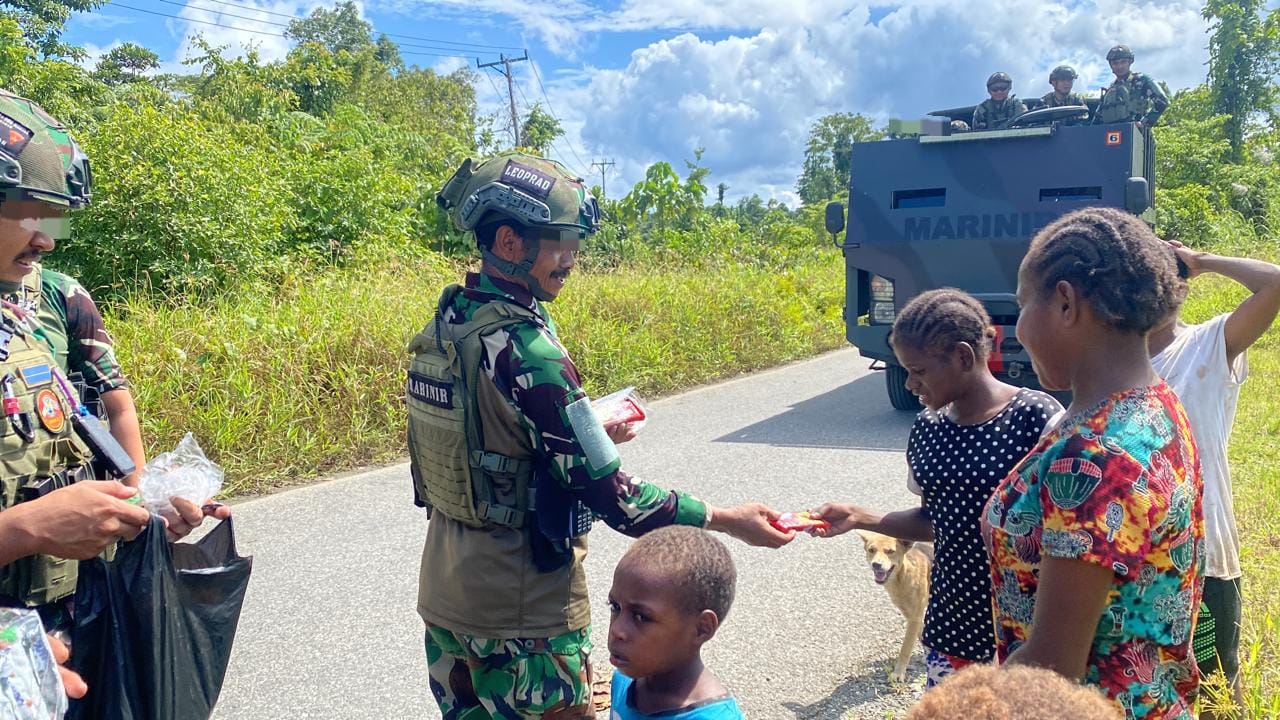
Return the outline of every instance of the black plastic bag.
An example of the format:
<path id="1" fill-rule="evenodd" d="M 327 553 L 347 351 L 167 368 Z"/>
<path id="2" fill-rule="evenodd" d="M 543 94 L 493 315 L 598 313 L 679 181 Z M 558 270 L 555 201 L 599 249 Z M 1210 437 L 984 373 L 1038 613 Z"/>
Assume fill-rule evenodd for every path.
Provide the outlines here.
<path id="1" fill-rule="evenodd" d="M 153 515 L 151 523 L 135 540 L 122 545 L 111 563 L 98 559 L 82 563 L 76 593 L 71 668 L 79 672 L 90 688 L 84 699 L 72 702 L 67 718 L 74 720 L 209 720 L 226 672 L 253 559 L 237 555 L 231 519 L 224 521 L 196 543 L 168 543 L 162 519 Z"/>

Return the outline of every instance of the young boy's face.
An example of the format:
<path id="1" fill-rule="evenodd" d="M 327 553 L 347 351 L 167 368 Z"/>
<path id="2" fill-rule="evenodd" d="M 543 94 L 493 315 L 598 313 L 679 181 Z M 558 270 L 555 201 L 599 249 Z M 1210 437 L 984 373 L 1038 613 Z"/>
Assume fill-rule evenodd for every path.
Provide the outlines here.
<path id="1" fill-rule="evenodd" d="M 700 613 L 689 611 L 681 600 L 666 573 L 645 567 L 624 557 L 615 570 L 612 587 L 609 594 L 610 620 L 608 643 L 611 663 L 622 673 L 632 678 L 651 677 L 679 667 L 696 656 L 701 645 L 708 637 L 699 635 Z"/>

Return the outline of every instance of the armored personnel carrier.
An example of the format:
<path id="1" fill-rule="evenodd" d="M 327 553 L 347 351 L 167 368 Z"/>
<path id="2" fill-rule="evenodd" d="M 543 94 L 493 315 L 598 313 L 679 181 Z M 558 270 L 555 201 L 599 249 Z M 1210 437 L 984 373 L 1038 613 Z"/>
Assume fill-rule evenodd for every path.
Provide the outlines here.
<path id="1" fill-rule="evenodd" d="M 1015 385 L 1039 387 L 1028 355 L 1014 334 L 1019 309 L 1015 299 L 1018 266 L 1036 232 L 1061 215 L 1085 206 L 1121 207 L 1153 223 L 1154 154 L 1149 132 L 1134 124 L 1088 125 L 1089 109 L 1082 107 L 1036 108 L 1013 120 L 1007 129 L 976 132 L 955 132 L 951 121 L 971 118 L 972 107 L 935 111 L 931 120 L 890 124 L 890 139 L 853 144 L 847 218 L 843 204 L 836 201 L 827 206 L 827 227 L 844 253 L 846 268 L 845 326 L 847 339 L 885 372 L 886 388 L 893 408 L 919 410 L 918 400 L 905 388 L 906 370 L 897 364 L 887 338 L 896 314 L 914 295 L 946 285 L 968 291 L 984 303 L 999 332 L 989 363 L 996 376 Z"/>

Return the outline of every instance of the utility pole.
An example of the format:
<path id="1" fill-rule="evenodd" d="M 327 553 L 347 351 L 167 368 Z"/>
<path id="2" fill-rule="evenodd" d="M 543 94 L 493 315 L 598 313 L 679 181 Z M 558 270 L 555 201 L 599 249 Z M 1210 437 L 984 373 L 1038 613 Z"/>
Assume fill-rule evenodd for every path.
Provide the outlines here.
<path id="1" fill-rule="evenodd" d="M 521 58 L 509 58 L 504 54 L 500 54 L 500 60 L 489 63 L 481 64 L 477 57 L 477 69 L 483 69 L 502 65 L 503 69 L 499 71 L 505 76 L 508 84 L 509 100 L 514 146 L 521 146 L 520 128 L 514 98 L 514 82 L 511 67 L 512 63 L 529 60 L 526 50 Z"/>
<path id="2" fill-rule="evenodd" d="M 592 162 L 591 167 L 599 167 L 601 175 L 601 194 L 603 200 L 607 195 L 605 191 L 606 186 L 605 183 L 605 171 L 606 167 L 610 167 L 616 164 L 613 160 L 606 161 Z"/>

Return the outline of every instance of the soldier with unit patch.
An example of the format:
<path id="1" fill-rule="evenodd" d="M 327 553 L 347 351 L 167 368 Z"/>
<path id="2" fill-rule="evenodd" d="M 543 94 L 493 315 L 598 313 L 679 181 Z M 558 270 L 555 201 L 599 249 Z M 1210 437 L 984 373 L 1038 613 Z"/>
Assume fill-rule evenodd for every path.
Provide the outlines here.
<path id="1" fill-rule="evenodd" d="M 990 97 L 975 107 L 971 129 L 975 131 L 1004 129 L 1012 119 L 1026 112 L 1027 108 L 1023 102 L 1011 94 L 1012 79 L 1006 72 L 996 72 L 989 77 L 986 84 Z"/>
<path id="2" fill-rule="evenodd" d="M 1054 90 L 1040 98 L 1045 107 L 1081 106 L 1086 106 L 1084 99 L 1079 95 L 1072 92 L 1074 81 L 1077 77 L 1077 73 L 1071 66 L 1061 65 L 1052 70 L 1049 77 L 1049 82 Z"/>
<path id="3" fill-rule="evenodd" d="M 628 424 L 605 427 L 594 413 L 575 367 L 545 306 L 564 289 L 582 244 L 599 228 L 599 209 L 581 180 L 556 162 L 513 152 L 478 163 L 465 160 L 437 196 L 459 230 L 473 233 L 483 258 L 480 271 L 443 290 L 433 319 L 408 347 L 413 356 L 407 379 L 408 435 L 416 503 L 428 509 L 430 520 L 421 562 L 418 610 L 426 625 L 425 642 L 431 690 L 445 719 L 591 717 L 590 612 L 583 564 L 587 533 L 596 519 L 632 537 L 671 523 L 700 526 L 729 533 L 755 545 L 780 546 L 793 537 L 770 526 L 779 514 L 758 503 L 717 509 L 686 493 L 670 492 L 622 472 L 615 444 L 635 436 Z"/>
<path id="4" fill-rule="evenodd" d="M 1154 126 L 1169 103 L 1167 96 L 1156 81 L 1149 76 L 1130 70 L 1135 56 L 1126 45 L 1117 45 L 1108 52 L 1107 59 L 1115 76 L 1114 83 L 1104 90 L 1095 117 L 1095 122 L 1106 123 L 1136 122 L 1143 129 Z"/>
<path id="5" fill-rule="evenodd" d="M 91 195 L 89 161 L 63 126 L 31 102 L 0 89 L 0 306 L 0 389 L 3 393 L 5 420 L 0 423 L 0 595 L 0 605 L 38 608 L 49 631 L 71 626 L 70 600 L 75 588 L 77 560 L 91 557 L 121 538 L 131 539 L 148 523 L 148 512 L 123 501 L 135 495 L 136 476 L 128 474 L 144 463 L 136 412 L 100 315 L 88 293 L 73 278 L 41 268 L 40 260 L 68 230 L 67 212 L 87 206 Z M 73 417 L 83 406 L 67 375 L 80 372 L 92 388 L 100 392 L 112 429 L 94 442 L 118 443 L 117 451 L 133 461 L 121 472 L 125 482 L 92 482 L 91 451 L 81 437 L 88 420 Z M 171 538 L 181 537 L 198 525 L 204 514 L 200 507 L 175 498 L 181 516 L 166 517 Z M 230 509 L 219 506 L 210 513 L 227 518 Z"/>

